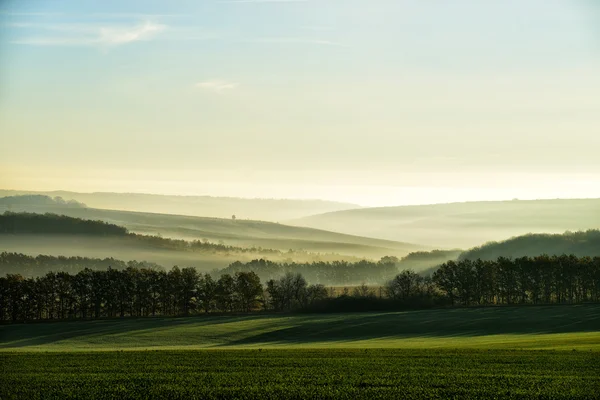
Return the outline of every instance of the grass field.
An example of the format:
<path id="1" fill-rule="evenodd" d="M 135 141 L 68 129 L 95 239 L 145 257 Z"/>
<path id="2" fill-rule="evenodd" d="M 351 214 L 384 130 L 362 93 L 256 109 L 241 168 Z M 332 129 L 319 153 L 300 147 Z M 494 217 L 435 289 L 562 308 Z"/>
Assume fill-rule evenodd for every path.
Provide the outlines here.
<path id="1" fill-rule="evenodd" d="M 239 398 L 245 399 L 310 398 L 362 399 L 395 398 L 399 399 L 442 398 L 489 399 L 496 398 L 589 399 L 598 398 L 600 367 L 598 352 L 567 352 L 455 350 L 400 350 L 396 349 L 342 350 L 269 350 L 154 351 L 120 352 L 38 353 L 1 353 L 0 399 L 21 398 L 33 399 L 42 398 L 147 398 L 168 399 L 185 398 L 210 399 Z"/>
<path id="2" fill-rule="evenodd" d="M 20 351 L 24 350 L 67 351 L 102 350 L 248 348 L 460 348 L 600 350 L 600 305 L 569 306 L 509 307 L 431 310 L 385 313 L 365 313 L 290 315 L 201 316 L 182 318 L 157 318 L 17 324 L 0 326 L 0 350 Z"/>
<path id="3" fill-rule="evenodd" d="M 600 305 L 515 307 L 414 311 L 404 312 L 307 315 L 200 316 L 183 318 L 156 318 L 0 325 L 0 399 L 134 398 L 261 399 L 296 398 L 375 399 L 379 398 L 544 399 L 599 399 L 600 377 Z"/>

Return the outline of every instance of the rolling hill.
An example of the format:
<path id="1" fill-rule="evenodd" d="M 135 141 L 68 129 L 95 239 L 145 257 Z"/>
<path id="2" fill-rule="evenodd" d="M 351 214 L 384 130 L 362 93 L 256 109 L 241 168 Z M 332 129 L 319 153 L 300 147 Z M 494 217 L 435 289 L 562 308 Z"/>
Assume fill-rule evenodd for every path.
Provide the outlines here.
<path id="1" fill-rule="evenodd" d="M 186 196 L 164 195 L 137 193 L 116 193 L 106 192 L 84 193 L 65 191 L 55 191 L 49 192 L 0 190 L 0 197 L 26 195 L 43 195 L 51 197 L 59 197 L 69 201 L 74 201 L 82 203 L 94 208 L 169 214 L 224 218 L 230 218 L 235 214 L 238 218 L 271 221 L 282 221 L 288 219 L 298 218 L 315 214 L 334 211 L 359 208 L 360 206 L 354 204 L 319 200 L 268 199 L 202 196 Z"/>
<path id="2" fill-rule="evenodd" d="M 488 349 L 492 348 L 573 349 L 589 350 L 600 348 L 600 306 L 596 305 L 566 306 L 494 307 L 449 310 L 445 309 L 384 313 L 318 314 L 214 316 L 171 318 L 166 317 L 63 322 L 36 324 L 16 324 L 0 326 L 0 351 L 30 350 L 47 351 L 66 350 L 70 351 L 156 349 L 243 348 L 319 347 L 324 348 L 417 348 L 430 347 L 455 349 L 465 347 Z"/>
<path id="3" fill-rule="evenodd" d="M 566 232 L 562 234 L 529 234 L 512 238 L 498 242 L 490 242 L 481 246 L 475 247 L 460 254 L 459 259 L 475 259 L 494 260 L 501 256 L 513 258 L 527 256 L 535 256 L 543 254 L 552 255 L 571 254 L 581 257 L 588 256 L 592 257 L 596 256 L 600 256 L 600 230 L 589 230 L 584 232 L 580 231 L 576 232 Z"/>
<path id="4" fill-rule="evenodd" d="M 568 230 L 581 230 L 600 228 L 600 199 L 551 200 L 470 202 L 412 206 L 368 208 L 331 212 L 289 221 L 290 224 L 390 240 L 398 240 L 416 243 L 439 248 L 468 248 L 490 241 L 500 240 L 529 233 L 562 233 Z"/>
<path id="5" fill-rule="evenodd" d="M 188 240 L 201 240 L 241 247 L 253 247 L 286 251 L 321 253 L 336 253 L 338 259 L 352 257 L 378 258 L 388 255 L 402 256 L 412 251 L 422 250 L 423 246 L 342 234 L 321 230 L 261 221 L 209 218 L 164 214 L 145 213 L 50 205 L 33 206 L 25 205 L 21 207 L 14 206 L 12 211 L 23 211 L 39 213 L 49 212 L 89 220 L 99 220 L 122 226 L 135 233 Z M 0 242 L 0 250 L 22 252 L 30 255 L 37 243 L 41 247 L 36 254 L 67 255 L 79 255 L 74 248 L 68 253 L 57 252 L 62 247 L 56 236 L 34 235 L 36 240 L 23 243 L 16 238 L 2 238 Z M 169 265 L 165 260 L 158 260 L 141 257 L 129 252 L 122 254 L 107 254 L 100 252 L 86 255 L 96 257 L 120 257 L 126 259 L 143 259 Z M 79 242 L 80 251 L 98 247 L 99 240 L 89 244 L 87 238 L 69 238 L 69 243 Z M 18 247 L 14 247 L 17 243 L 21 243 Z"/>

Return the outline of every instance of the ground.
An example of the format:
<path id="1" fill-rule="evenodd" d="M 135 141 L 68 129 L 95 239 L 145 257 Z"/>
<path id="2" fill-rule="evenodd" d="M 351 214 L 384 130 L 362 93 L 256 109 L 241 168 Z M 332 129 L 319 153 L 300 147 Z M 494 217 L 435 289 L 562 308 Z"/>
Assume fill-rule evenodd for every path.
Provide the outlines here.
<path id="1" fill-rule="evenodd" d="M 98 352 L 4 353 L 0 359 L 4 373 L 0 379 L 0 398 L 55 398 L 59 399 L 70 398 L 187 398 L 208 399 L 241 398 L 245 399 L 310 398 L 362 399 L 389 398 L 398 399 L 445 398 L 489 399 L 494 398 L 591 399 L 598 397 L 600 368 L 599 353 L 591 351 L 549 351 L 465 350 L 349 349 L 249 350 L 214 350 Z"/>
<path id="2" fill-rule="evenodd" d="M 120 398 L 216 398 L 345 398 L 349 399 L 396 398 L 450 398 L 487 399 L 492 398 L 587 399 L 600 398 L 600 305 L 569 306 L 474 308 L 397 312 L 302 315 L 199 316 L 182 318 L 156 318 L 0 325 L 0 398 Z"/>
<path id="3" fill-rule="evenodd" d="M 472 348 L 600 350 L 600 305 L 579 305 L 575 306 L 538 306 L 447 309 L 378 313 L 314 314 L 259 314 L 239 316 L 199 316 L 179 318 L 151 318 L 16 324 L 0 326 L 0 350 L 38 350 L 51 351 L 76 350 L 250 348 L 317 348 L 321 347 L 360 348 Z"/>

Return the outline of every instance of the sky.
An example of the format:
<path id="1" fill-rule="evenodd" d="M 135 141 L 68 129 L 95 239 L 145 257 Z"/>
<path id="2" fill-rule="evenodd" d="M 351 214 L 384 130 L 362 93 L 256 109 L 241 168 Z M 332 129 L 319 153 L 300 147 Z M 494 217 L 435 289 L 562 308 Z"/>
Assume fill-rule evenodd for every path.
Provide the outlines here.
<path id="1" fill-rule="evenodd" d="M 504 199 L 600 197 L 600 5 L 595 0 L 452 0 L 228 0 L 0 1 L 0 189 L 102 191 L 277 198 L 318 198 L 376 206 Z"/>

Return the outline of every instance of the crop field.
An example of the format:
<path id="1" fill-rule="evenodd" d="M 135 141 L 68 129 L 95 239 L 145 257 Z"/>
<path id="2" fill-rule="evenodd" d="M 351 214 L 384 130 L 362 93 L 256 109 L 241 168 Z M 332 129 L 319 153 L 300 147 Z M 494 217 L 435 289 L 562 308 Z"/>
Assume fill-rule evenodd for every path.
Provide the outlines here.
<path id="1" fill-rule="evenodd" d="M 66 351 L 167 349 L 248 348 L 459 348 L 600 350 L 600 305 L 580 305 L 576 306 L 542 306 L 447 309 L 379 313 L 312 314 L 268 314 L 182 317 L 174 318 L 107 319 L 103 320 L 16 324 L 0 326 L 0 351 Z"/>
<path id="2" fill-rule="evenodd" d="M 585 399 L 600 398 L 600 305 L 513 307 L 434 310 L 404 312 L 292 315 L 201 316 L 181 318 L 153 318 L 0 325 L 0 399 L 77 398 L 196 398 L 200 399 L 311 398 L 373 399 L 382 398 L 449 398 L 488 399 L 492 398 Z"/>
<path id="3" fill-rule="evenodd" d="M 255 350 L 158 351 L 23 353 L 2 353 L 0 357 L 3 373 L 0 379 L 0 399 L 19 398 L 120 398 L 187 398 L 208 399 L 239 398 L 243 399 L 310 398 L 376 399 L 381 398 L 454 398 L 481 399 L 499 398 L 592 399 L 598 396 L 600 370 L 599 353 L 590 351 L 423 350 L 389 349 L 279 350 Z"/>

